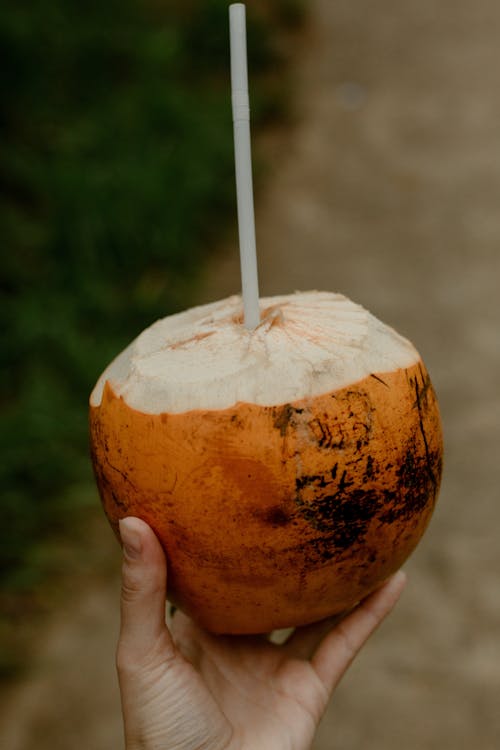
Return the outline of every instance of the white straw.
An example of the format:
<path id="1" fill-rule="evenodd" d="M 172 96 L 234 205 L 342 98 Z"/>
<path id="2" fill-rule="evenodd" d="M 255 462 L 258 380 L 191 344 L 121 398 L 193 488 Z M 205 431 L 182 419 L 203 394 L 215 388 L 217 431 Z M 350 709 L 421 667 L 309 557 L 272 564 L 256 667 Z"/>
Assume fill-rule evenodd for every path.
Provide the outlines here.
<path id="1" fill-rule="evenodd" d="M 259 296 L 254 211 L 250 129 L 250 114 L 248 84 L 246 30 L 246 19 L 245 4 L 237 3 L 229 6 L 230 23 L 232 104 L 233 115 L 236 177 L 241 271 L 245 328 L 252 330 L 260 324 Z"/>

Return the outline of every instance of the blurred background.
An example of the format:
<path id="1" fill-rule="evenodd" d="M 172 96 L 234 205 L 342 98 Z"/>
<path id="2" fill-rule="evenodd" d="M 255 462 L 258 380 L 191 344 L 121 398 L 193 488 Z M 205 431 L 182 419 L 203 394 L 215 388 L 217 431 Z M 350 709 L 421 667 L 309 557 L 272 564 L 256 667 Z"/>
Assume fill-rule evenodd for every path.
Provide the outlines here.
<path id="1" fill-rule="evenodd" d="M 28 3 L 6 2 L 0 11 L 2 114 L 1 160 L 2 300 L 2 424 L 0 440 L 3 525 L 1 530 L 0 561 L 8 615 L 23 618 L 41 584 L 67 562 L 58 557 L 68 551 L 57 548 L 97 504 L 88 457 L 87 402 L 90 389 L 107 362 L 152 321 L 194 303 L 203 271 L 235 223 L 235 200 L 226 2 L 164 2 L 132 0 L 82 3 L 70 0 L 33 1 Z M 257 131 L 287 116 L 284 37 L 303 18 L 298 2 L 287 0 L 250 11 L 249 44 L 255 85 L 254 116 Z M 15 654 L 7 640 L 0 653 L 0 670 L 5 674 L 15 667 Z"/>
<path id="2" fill-rule="evenodd" d="M 236 238 L 226 1 L 129 0 L 79 3 L 74 0 L 5 1 L 0 10 L 0 79 L 2 92 L 0 158 L 2 420 L 0 434 L 1 506 L 0 745 L 11 750 L 60 750 L 82 744 L 89 750 L 121 746 L 121 722 L 114 668 L 120 554 L 100 509 L 87 455 L 87 399 L 96 379 L 110 359 L 150 322 L 171 312 L 237 292 L 240 286 Z M 367 0 L 260 0 L 248 9 L 259 259 L 262 295 L 312 288 L 341 291 L 413 340 L 427 364 L 441 403 L 446 442 L 445 475 L 440 501 L 428 532 L 407 566 L 410 582 L 400 606 L 363 653 L 336 694 L 318 735 L 314 750 L 491 749 L 499 747 L 500 497 L 500 211 L 500 102 L 500 6 L 492 0 L 380 1 L 375 9 Z"/>

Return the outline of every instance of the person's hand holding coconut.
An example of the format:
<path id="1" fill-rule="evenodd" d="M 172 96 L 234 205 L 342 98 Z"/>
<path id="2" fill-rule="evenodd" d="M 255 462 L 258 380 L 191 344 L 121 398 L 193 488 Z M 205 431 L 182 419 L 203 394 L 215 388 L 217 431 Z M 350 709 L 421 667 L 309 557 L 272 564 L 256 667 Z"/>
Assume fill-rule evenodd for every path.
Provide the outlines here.
<path id="1" fill-rule="evenodd" d="M 405 584 L 405 575 L 399 572 L 338 623 L 328 620 L 296 630 L 282 645 L 276 645 L 264 636 L 214 636 L 205 631 L 179 611 L 173 616 L 170 632 L 165 622 L 166 568 L 163 549 L 151 529 L 138 518 L 128 518 L 119 524 L 124 550 L 121 629 L 117 657 L 125 728 L 126 750 L 298 750 L 308 750 L 332 692 L 365 641 L 394 606 Z"/>

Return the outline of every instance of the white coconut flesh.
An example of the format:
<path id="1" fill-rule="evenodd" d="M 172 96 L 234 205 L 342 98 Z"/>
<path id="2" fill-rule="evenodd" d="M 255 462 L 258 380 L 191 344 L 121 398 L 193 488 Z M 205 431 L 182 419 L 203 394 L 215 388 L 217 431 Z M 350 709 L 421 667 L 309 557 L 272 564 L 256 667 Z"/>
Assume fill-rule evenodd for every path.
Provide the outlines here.
<path id="1" fill-rule="evenodd" d="M 325 292 L 298 292 L 291 295 L 260 298 L 262 322 L 254 331 L 247 331 L 242 322 L 242 302 L 239 296 L 193 308 L 157 321 L 137 337 L 104 371 L 91 394 L 91 406 L 100 405 L 105 384 L 108 380 L 114 392 L 132 408 L 145 413 L 180 413 L 194 409 L 209 410 L 229 408 L 239 402 L 270 406 L 318 396 L 360 381 L 371 374 L 390 372 L 416 364 L 421 359 L 412 344 L 360 306 L 340 294 Z"/>

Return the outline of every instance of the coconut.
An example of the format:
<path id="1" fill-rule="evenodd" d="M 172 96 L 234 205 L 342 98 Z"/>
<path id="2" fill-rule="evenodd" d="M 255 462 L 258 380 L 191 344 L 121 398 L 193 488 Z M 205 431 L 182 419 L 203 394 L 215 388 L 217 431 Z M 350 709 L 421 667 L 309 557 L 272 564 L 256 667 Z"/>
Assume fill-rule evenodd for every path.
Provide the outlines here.
<path id="1" fill-rule="evenodd" d="M 395 572 L 415 549 L 430 519 L 439 490 L 442 464 L 442 433 L 437 401 L 426 369 L 413 344 L 339 293 L 309 292 L 261 299 L 261 324 L 251 332 L 242 325 L 241 299 L 237 296 L 175 314 L 153 324 L 113 361 L 99 379 L 90 397 L 90 426 L 93 463 L 104 510 L 117 535 L 119 519 L 131 515 L 140 517 L 154 529 L 166 552 L 169 570 L 168 599 L 208 630 L 219 633 L 257 633 L 306 624 L 349 609 Z"/>

